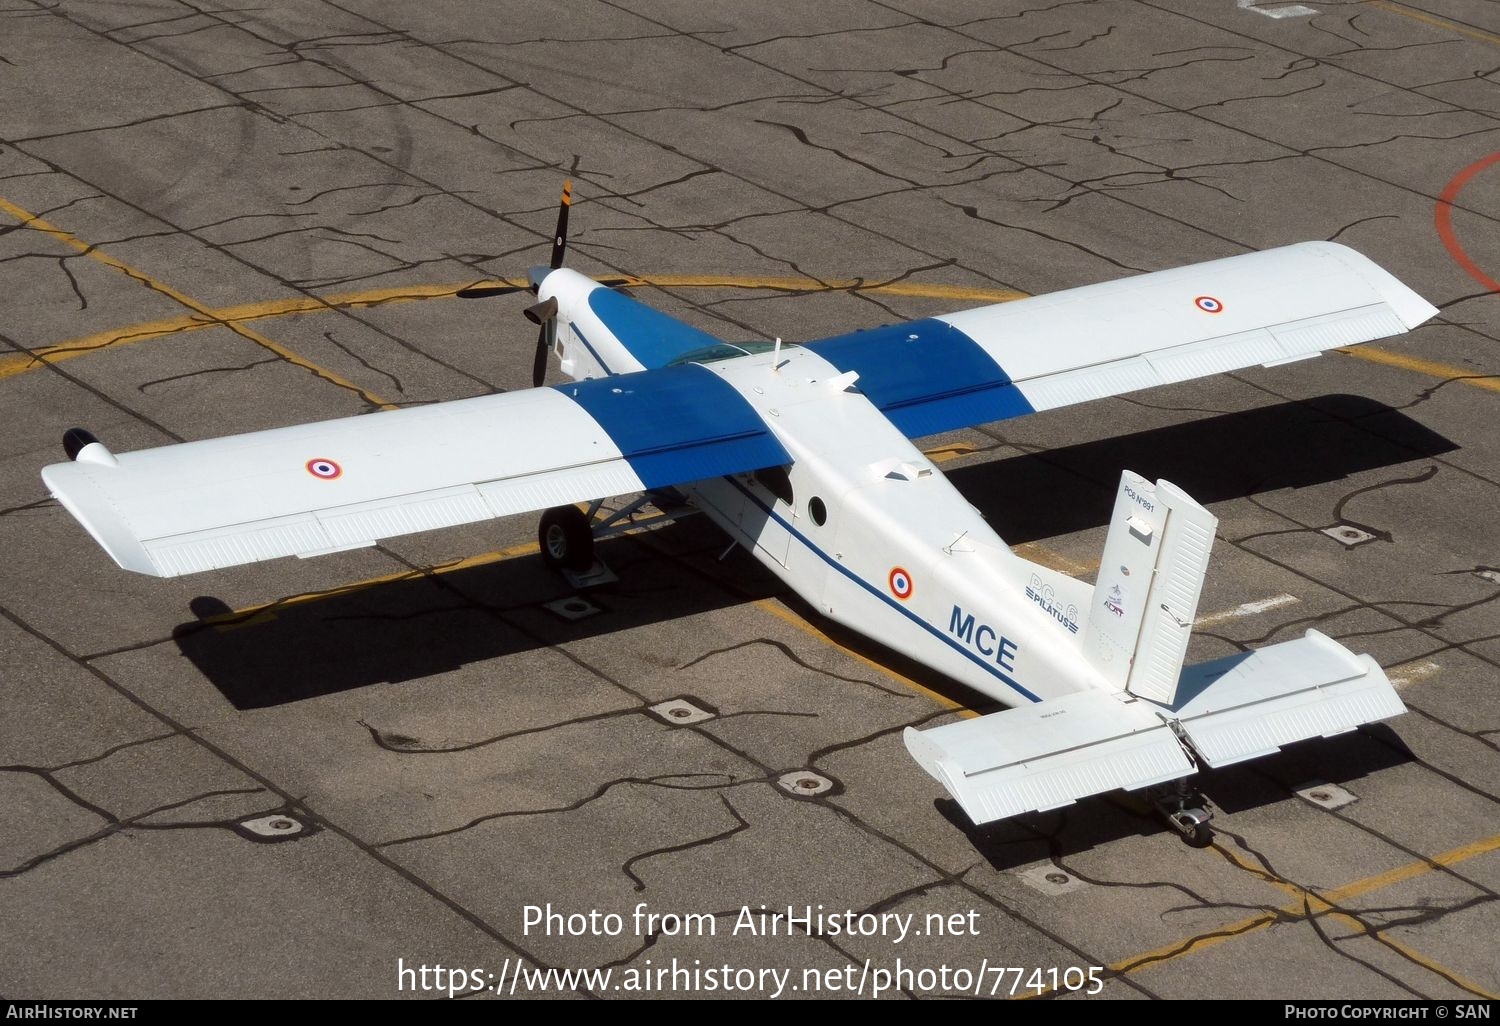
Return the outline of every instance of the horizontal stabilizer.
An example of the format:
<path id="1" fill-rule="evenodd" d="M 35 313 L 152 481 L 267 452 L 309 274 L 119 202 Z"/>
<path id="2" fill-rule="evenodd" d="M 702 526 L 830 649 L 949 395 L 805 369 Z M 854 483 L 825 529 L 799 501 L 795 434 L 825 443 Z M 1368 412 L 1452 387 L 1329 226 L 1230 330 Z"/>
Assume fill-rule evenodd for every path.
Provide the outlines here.
<path id="1" fill-rule="evenodd" d="M 1300 740 L 1343 733 L 1363 724 L 1399 715 L 1406 709 L 1382 670 L 1370 657 L 1356 655 L 1319 632 L 1310 630 L 1302 639 L 1192 667 L 1185 672 L 1179 687 L 1180 696 L 1193 695 L 1172 712 L 1200 761 L 1215 768 L 1275 752 L 1281 746 Z"/>
<path id="2" fill-rule="evenodd" d="M 1100 690 L 1077 693 L 923 731 L 908 728 L 905 733 L 906 747 L 919 764 L 947 790 L 976 824 L 1067 805 L 1082 797 L 1121 788 L 1141 788 L 1185 776 L 1195 768 L 1171 730 L 1147 703 L 1122 701 L 1120 697 Z"/>
<path id="3" fill-rule="evenodd" d="M 1308 631 L 1305 638 L 1187 668 L 1177 687 L 1180 704 L 1171 707 L 1120 692 L 1082 692 L 923 731 L 905 731 L 907 748 L 922 768 L 940 782 L 976 824 L 1058 807 L 1086 796 L 1118 789 L 1133 790 L 1184 777 L 1199 768 L 1224 766 L 1271 753 L 1294 741 L 1338 734 L 1404 712 L 1404 706 L 1380 667 L 1369 656 L 1356 655 L 1317 631 Z"/>

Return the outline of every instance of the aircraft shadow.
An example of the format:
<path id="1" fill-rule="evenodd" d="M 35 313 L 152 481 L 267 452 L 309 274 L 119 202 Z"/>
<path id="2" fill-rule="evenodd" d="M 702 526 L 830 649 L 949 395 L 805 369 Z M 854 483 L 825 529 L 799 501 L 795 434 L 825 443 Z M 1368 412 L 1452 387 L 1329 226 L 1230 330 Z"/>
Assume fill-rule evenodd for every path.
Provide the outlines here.
<path id="1" fill-rule="evenodd" d="M 652 531 L 647 541 L 625 536 L 600 543 L 600 553 L 622 580 L 587 592 L 605 612 L 573 623 L 539 610 L 539 604 L 571 593 L 534 555 L 283 604 L 243 622 L 219 622 L 230 606 L 205 595 L 191 604 L 197 618 L 174 629 L 179 650 L 239 709 L 264 708 L 384 682 L 416 682 L 474 663 L 776 596 L 790 597 L 783 585 L 741 551 L 719 562 L 725 539 L 705 518 L 696 517 Z M 1340 479 L 1350 474 L 1454 450 L 1452 443 L 1389 407 L 1360 397 L 1332 395 L 1307 403 L 1290 403 L 957 469 L 950 477 L 1011 544 L 1106 524 L 1121 467 L 1171 480 L 1205 503 Z M 970 707 L 983 708 L 983 699 L 959 685 L 794 605 L 836 640 Z M 1377 427 L 1378 438 L 1349 421 Z"/>
<path id="2" fill-rule="evenodd" d="M 957 469 L 947 475 L 1009 544 L 1035 541 L 1107 524 L 1122 469 L 1129 469 L 1152 480 L 1167 479 L 1204 505 L 1251 495 L 1330 482 L 1360 472 L 1454 451 L 1458 446 L 1393 408 L 1365 397 L 1335 393 L 1303 403 L 1286 403 L 1044 451 L 1034 455 Z"/>

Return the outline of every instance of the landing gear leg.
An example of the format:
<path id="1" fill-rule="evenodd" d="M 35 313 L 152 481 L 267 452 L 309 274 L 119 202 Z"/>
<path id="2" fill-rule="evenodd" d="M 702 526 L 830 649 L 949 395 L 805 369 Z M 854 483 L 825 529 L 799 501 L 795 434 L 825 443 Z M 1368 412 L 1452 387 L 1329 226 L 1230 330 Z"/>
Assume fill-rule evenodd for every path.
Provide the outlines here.
<path id="1" fill-rule="evenodd" d="M 595 542 L 631 531 L 667 524 L 697 512 L 675 488 L 647 493 L 606 516 L 599 517 L 603 500 L 592 501 L 586 512 L 575 506 L 562 506 L 546 509 L 541 518 L 538 533 L 541 556 L 549 567 L 562 573 L 576 589 L 612 583 L 618 579 L 596 555 Z M 641 515 L 648 505 L 655 508 L 655 514 Z"/>
<path id="2" fill-rule="evenodd" d="M 1196 848 L 1205 848 L 1213 842 L 1214 834 L 1209 824 L 1212 815 L 1207 808 L 1207 802 L 1203 795 L 1190 787 L 1185 777 L 1153 794 L 1155 807 L 1171 826 L 1180 833 L 1185 843 Z"/>

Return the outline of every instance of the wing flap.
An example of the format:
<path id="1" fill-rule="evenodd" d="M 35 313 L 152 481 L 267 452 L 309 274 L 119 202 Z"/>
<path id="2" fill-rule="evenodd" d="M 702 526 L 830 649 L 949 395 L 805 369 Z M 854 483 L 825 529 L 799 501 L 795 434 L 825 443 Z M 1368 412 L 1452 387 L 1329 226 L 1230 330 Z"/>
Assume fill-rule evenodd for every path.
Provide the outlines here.
<path id="1" fill-rule="evenodd" d="M 144 541 L 141 546 L 148 560 L 147 569 L 125 563 L 116 557 L 123 567 L 162 577 L 171 577 L 247 563 L 326 550 L 333 547 L 324 529 L 310 513 L 301 516 L 282 518 L 275 522 L 236 526 L 187 535 Z M 112 556 L 116 551 L 106 545 Z"/>
<path id="2" fill-rule="evenodd" d="M 472 484 L 418 495 L 382 500 L 317 513 L 317 519 L 334 547 L 355 546 L 379 539 L 475 522 L 497 516 Z"/>

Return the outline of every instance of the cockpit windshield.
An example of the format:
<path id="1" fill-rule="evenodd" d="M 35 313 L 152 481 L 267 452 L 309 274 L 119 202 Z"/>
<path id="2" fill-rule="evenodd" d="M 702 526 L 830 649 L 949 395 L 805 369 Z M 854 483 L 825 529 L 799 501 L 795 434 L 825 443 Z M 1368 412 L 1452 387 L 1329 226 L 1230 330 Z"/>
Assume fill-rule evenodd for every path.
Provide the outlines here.
<path id="1" fill-rule="evenodd" d="M 713 362 L 772 351 L 777 343 L 770 341 L 755 340 L 730 343 L 726 342 L 690 351 L 670 361 L 666 366 L 675 366 Z M 783 342 L 782 348 L 789 348 L 791 344 Z"/>

